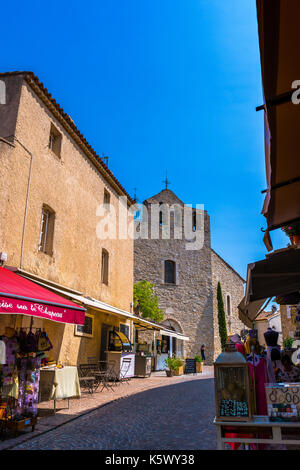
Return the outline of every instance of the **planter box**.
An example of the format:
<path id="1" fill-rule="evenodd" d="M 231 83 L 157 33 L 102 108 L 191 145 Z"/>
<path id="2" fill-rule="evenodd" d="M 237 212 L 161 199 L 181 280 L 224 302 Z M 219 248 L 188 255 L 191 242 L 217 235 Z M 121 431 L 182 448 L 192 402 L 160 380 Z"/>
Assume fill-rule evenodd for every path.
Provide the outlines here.
<path id="1" fill-rule="evenodd" d="M 183 366 L 180 366 L 179 368 L 174 371 L 176 376 L 184 375 L 183 374 Z"/>
<path id="2" fill-rule="evenodd" d="M 196 373 L 202 373 L 203 371 L 203 362 L 196 362 Z"/>

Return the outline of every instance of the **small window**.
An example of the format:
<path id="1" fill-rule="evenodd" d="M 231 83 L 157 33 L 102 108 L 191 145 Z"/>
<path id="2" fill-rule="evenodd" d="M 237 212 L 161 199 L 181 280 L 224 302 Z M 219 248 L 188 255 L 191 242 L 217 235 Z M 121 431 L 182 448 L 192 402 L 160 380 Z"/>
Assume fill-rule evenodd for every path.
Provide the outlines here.
<path id="1" fill-rule="evenodd" d="M 125 324 L 121 324 L 120 322 L 120 332 L 121 332 L 126 335 L 129 340 L 130 338 L 130 330 L 129 325 Z"/>
<path id="2" fill-rule="evenodd" d="M 175 284 L 176 282 L 176 266 L 175 262 L 170 260 L 166 260 L 165 263 L 165 283 L 171 284 Z"/>
<path id="3" fill-rule="evenodd" d="M 109 208 L 110 204 L 110 194 L 105 188 L 104 191 L 104 201 L 105 209 L 109 211 L 110 207 Z"/>
<path id="4" fill-rule="evenodd" d="M 195 231 L 196 231 L 197 226 L 196 223 L 196 213 L 197 212 L 193 211 L 192 218 L 192 230 Z"/>
<path id="5" fill-rule="evenodd" d="M 62 134 L 57 130 L 55 126 L 51 123 L 50 133 L 49 140 L 49 147 L 60 159 L 61 154 L 61 150 Z"/>
<path id="6" fill-rule="evenodd" d="M 94 331 L 93 332 L 94 324 L 94 319 L 93 315 L 87 314 L 86 312 L 85 317 L 85 323 L 82 325 L 75 325 L 75 335 L 78 336 L 93 337 Z"/>
<path id="7" fill-rule="evenodd" d="M 43 205 L 42 210 L 40 237 L 38 251 L 42 252 L 51 256 L 53 253 L 54 226 L 55 218 L 55 213 L 49 206 Z"/>
<path id="8" fill-rule="evenodd" d="M 163 212 L 160 208 L 159 215 L 159 225 L 162 226 L 163 224 Z M 161 201 L 159 204 L 159 207 L 162 206 L 163 203 Z"/>
<path id="9" fill-rule="evenodd" d="M 109 259 L 109 255 L 107 251 L 108 250 L 103 249 L 102 252 L 102 258 L 101 277 L 101 282 L 107 285 L 108 285 L 108 277 Z"/>
<path id="10" fill-rule="evenodd" d="M 231 300 L 229 295 L 227 295 L 227 303 L 226 301 L 227 305 L 227 314 L 230 315 L 231 315 Z"/>

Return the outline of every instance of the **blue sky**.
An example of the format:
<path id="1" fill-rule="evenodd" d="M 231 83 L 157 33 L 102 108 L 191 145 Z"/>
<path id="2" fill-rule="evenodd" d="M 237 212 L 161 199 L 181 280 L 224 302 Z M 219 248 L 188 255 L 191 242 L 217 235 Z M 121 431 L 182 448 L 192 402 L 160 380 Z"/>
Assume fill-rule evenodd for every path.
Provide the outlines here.
<path id="1" fill-rule="evenodd" d="M 266 252 L 262 239 L 261 227 L 266 227 L 265 218 L 260 214 L 264 198 L 260 191 L 266 187 L 264 166 L 263 113 L 254 111 L 256 106 L 262 104 L 262 94 L 255 0 L 102 0 L 42 3 L 37 1 L 23 2 L 16 0 L 13 7 L 7 3 L 1 7 L 2 18 L 8 18 L 1 26 L 2 37 L 7 39 L 6 46 L 1 49 L 1 71 L 32 70 L 44 84 L 68 114 L 98 153 L 109 155 L 109 167 L 132 196 L 136 186 L 138 199 L 142 201 L 162 190 L 167 168 L 170 187 L 186 204 L 203 204 L 211 217 L 212 247 L 245 277 L 247 264 L 264 257 Z M 285 246 L 288 240 L 280 230 L 272 233 L 274 248 Z"/>

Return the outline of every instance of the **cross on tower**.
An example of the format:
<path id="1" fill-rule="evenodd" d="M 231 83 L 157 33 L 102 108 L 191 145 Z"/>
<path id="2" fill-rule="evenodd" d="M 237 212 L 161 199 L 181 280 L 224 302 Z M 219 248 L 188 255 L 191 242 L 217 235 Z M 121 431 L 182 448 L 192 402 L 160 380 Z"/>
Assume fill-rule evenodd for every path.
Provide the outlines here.
<path id="1" fill-rule="evenodd" d="M 170 184 L 170 180 L 169 182 L 167 176 L 167 170 L 166 173 L 166 179 L 162 181 L 164 182 L 162 183 L 165 183 L 166 187 L 165 189 L 168 189 L 168 185 Z"/>

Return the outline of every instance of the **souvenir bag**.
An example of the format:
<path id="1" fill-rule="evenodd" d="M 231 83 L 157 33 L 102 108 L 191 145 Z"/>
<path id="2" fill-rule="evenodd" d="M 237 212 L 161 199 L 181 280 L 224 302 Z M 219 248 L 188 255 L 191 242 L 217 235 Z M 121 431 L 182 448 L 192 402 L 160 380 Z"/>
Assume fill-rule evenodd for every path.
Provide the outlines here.
<path id="1" fill-rule="evenodd" d="M 53 347 L 49 338 L 46 332 L 40 332 L 38 340 L 38 345 L 37 347 L 38 351 L 48 351 L 53 348 Z"/>

